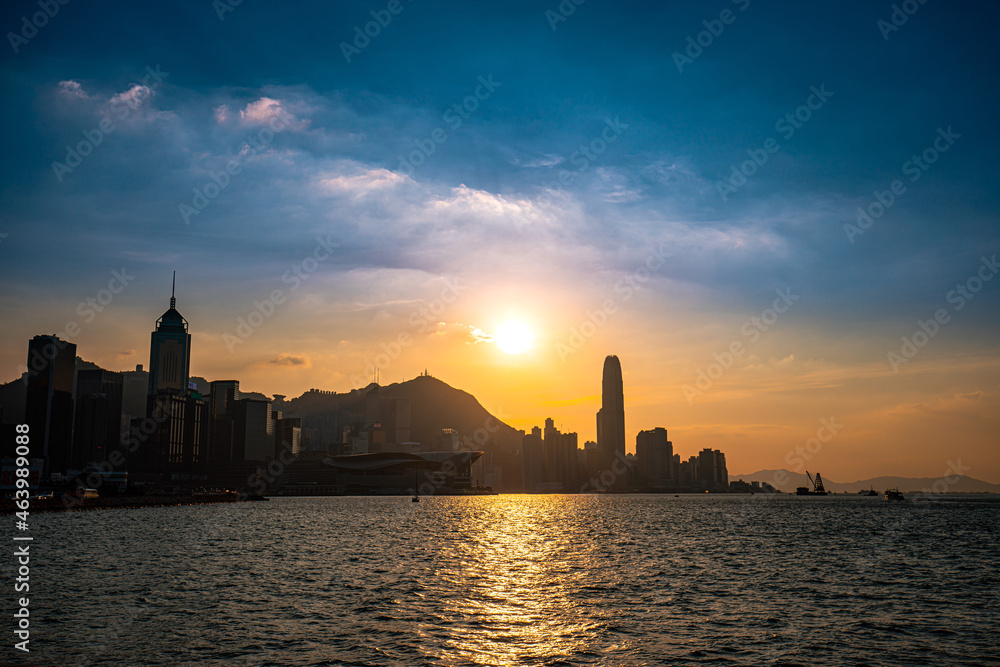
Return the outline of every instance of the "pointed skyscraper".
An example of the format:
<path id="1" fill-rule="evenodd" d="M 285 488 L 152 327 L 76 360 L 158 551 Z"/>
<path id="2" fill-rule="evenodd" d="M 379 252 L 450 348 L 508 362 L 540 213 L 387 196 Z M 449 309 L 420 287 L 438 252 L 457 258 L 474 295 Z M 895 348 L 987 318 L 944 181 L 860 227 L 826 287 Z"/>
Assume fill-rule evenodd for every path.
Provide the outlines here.
<path id="1" fill-rule="evenodd" d="M 176 304 L 175 292 L 176 272 L 174 273 L 169 309 L 156 321 L 156 329 L 151 335 L 148 394 L 152 396 L 164 392 L 183 395 L 187 393 L 190 368 L 191 337 L 188 331 L 188 323 L 175 308 Z"/>
<path id="2" fill-rule="evenodd" d="M 625 456 L 625 428 L 623 386 L 622 370 L 618 357 L 613 355 L 606 357 L 603 369 L 602 394 L 602 407 L 598 415 L 598 444 L 602 460 L 601 464 L 606 468 L 610 468 L 611 464 L 616 458 Z"/>
<path id="3" fill-rule="evenodd" d="M 169 308 L 157 321 L 156 328 L 151 337 L 147 417 L 153 419 L 157 430 L 140 440 L 138 449 L 129 459 L 130 480 L 134 470 L 138 473 L 133 479 L 145 482 L 204 483 L 209 431 L 208 404 L 200 395 L 189 390 L 191 336 L 188 332 L 188 323 L 176 309 L 175 284 L 175 272 Z"/>

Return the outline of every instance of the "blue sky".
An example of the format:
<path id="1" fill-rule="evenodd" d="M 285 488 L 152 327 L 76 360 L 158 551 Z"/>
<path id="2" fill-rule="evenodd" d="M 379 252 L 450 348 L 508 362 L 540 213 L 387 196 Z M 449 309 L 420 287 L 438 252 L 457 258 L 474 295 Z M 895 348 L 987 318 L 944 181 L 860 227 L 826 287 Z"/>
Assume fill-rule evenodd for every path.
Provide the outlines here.
<path id="1" fill-rule="evenodd" d="M 983 452 L 999 387 L 975 369 L 996 369 L 1000 285 L 988 283 L 913 361 L 893 371 L 887 355 L 963 283 L 998 249 L 997 6 L 929 0 L 886 38 L 878 22 L 892 20 L 892 3 L 610 3 L 587 0 L 552 28 L 557 2 L 449 5 L 401 0 L 398 13 L 348 62 L 341 47 L 390 3 L 309 3 L 293 8 L 247 0 L 220 16 L 210 1 L 163 7 L 132 3 L 66 4 L 15 51 L 7 35 L 1 76 L 4 88 L 0 265 L 0 370 L 16 378 L 30 335 L 58 331 L 124 267 L 137 277 L 79 335 L 80 355 L 116 368 L 146 362 L 149 327 L 166 305 L 171 270 L 178 270 L 178 303 L 197 335 L 193 372 L 210 377 L 242 377 L 260 391 L 294 394 L 313 386 L 345 391 L 385 344 L 408 330 L 413 312 L 437 299 L 447 276 L 471 287 L 431 331 L 383 370 L 383 377 L 406 380 L 434 360 L 443 379 L 516 412 L 510 419 L 521 427 L 548 416 L 530 406 L 568 401 L 564 428 L 587 434 L 603 354 L 618 353 L 636 388 L 633 431 L 665 422 L 701 443 L 761 430 L 747 414 L 764 412 L 778 460 L 788 446 L 782 438 L 803 407 L 760 407 L 739 392 L 723 400 L 722 386 L 760 387 L 760 372 L 778 372 L 786 392 L 811 373 L 830 373 L 820 405 L 860 394 L 878 407 L 844 406 L 860 425 L 900 409 L 943 410 L 966 429 L 973 414 L 973 452 Z M 714 412 L 696 413 L 681 390 L 786 286 L 802 298 L 715 389 Z M 514 366 L 455 352 L 437 339 L 474 347 L 507 315 L 532 321 L 542 357 Z M 659 246 L 671 255 L 599 331 L 567 361 L 557 345 Z M 223 337 L 276 288 L 286 297 L 266 323 L 234 348 Z M 907 189 L 853 244 L 844 228 L 898 178 Z M 771 138 L 779 146 L 736 191 L 722 198 L 718 185 Z M 913 182 L 901 170 L 910 158 L 933 146 L 940 128 L 960 136 Z M 109 119 L 115 127 L 72 172 L 56 174 L 55 163 Z M 186 218 L 180 211 L 229 164 L 238 171 L 202 211 Z M 284 275 L 312 254 L 319 238 L 336 247 L 294 291 Z M 813 88 L 832 92 L 788 138 L 775 123 L 809 102 Z M 22 31 L 22 18 L 40 11 L 37 3 L 18 2 L 1 14 L 5 33 Z M 530 386 L 533 373 L 567 378 L 513 400 L 497 388 Z M 707 46 L 679 71 L 675 56 L 700 35 Z M 422 144 L 435 149 L 412 173 L 399 163 Z M 457 126 L 447 110 L 468 100 L 477 107 Z M 246 143 L 276 122 L 283 128 L 256 148 Z M 900 447 L 913 437 L 905 428 L 894 436 Z M 576 389 L 584 377 L 593 377 L 595 388 Z M 983 467 L 1000 480 L 1000 463 Z M 501 372 L 503 382 L 474 381 Z M 577 152 L 594 141 L 600 154 Z"/>

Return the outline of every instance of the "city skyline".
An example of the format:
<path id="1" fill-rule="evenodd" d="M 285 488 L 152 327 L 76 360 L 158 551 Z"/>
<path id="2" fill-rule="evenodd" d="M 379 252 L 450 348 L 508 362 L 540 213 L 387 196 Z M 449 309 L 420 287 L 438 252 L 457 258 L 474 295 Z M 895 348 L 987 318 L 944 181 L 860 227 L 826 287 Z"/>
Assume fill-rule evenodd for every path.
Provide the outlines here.
<path id="1" fill-rule="evenodd" d="M 654 492 L 745 492 L 776 489 L 757 480 L 731 488 L 723 452 L 707 448 L 683 462 L 674 452 L 663 426 L 637 434 L 635 453 L 626 455 L 622 369 L 617 355 L 606 356 L 602 371 L 602 407 L 597 413 L 598 442 L 587 441 L 581 449 L 577 433 L 561 433 L 549 417 L 543 429 L 514 431 L 490 415 L 472 433 L 447 420 L 437 422 L 430 440 L 411 438 L 411 399 L 385 396 L 375 381 L 353 398 L 362 409 L 328 411 L 317 424 L 279 396 L 259 398 L 241 395 L 238 380 L 212 380 L 207 388 L 189 380 L 190 336 L 187 322 L 177 309 L 174 278 L 168 310 L 157 320 L 150 338 L 149 370 L 144 373 L 140 364 L 133 373 L 77 367 L 76 346 L 53 335 L 37 335 L 29 341 L 23 392 L 23 416 L 10 387 L 4 387 L 0 410 L 5 448 L 12 447 L 16 423 L 24 425 L 42 441 L 31 462 L 34 484 L 62 486 L 66 508 L 83 503 L 87 493 L 117 495 L 132 489 L 159 489 L 180 484 L 191 492 L 235 485 L 243 496 L 266 491 L 288 495 L 343 495 L 347 493 L 399 493 L 413 480 L 409 493 L 488 494 L 499 492 L 556 493 Z M 137 401 L 135 378 L 145 374 L 144 415 L 130 413 Z"/>
<path id="2" fill-rule="evenodd" d="M 23 376 L 28 397 L 25 416 L 37 434 L 42 432 L 46 474 L 52 471 L 47 461 L 57 461 L 81 471 L 86 466 L 111 464 L 116 470 L 126 458 L 135 479 L 180 470 L 185 480 L 240 482 L 254 480 L 253 465 L 265 462 L 295 463 L 303 451 L 302 419 L 294 410 L 283 417 L 271 404 L 285 405 L 285 396 L 276 393 L 273 399 L 240 397 L 239 380 L 210 380 L 206 398 L 189 378 L 190 336 L 185 318 L 176 310 L 176 277 L 173 279 L 169 309 L 157 320 L 151 336 L 146 399 L 146 421 L 168 424 L 149 439 L 141 435 L 141 418 L 123 413 L 123 380 L 129 373 L 101 370 L 77 370 L 78 380 L 69 380 L 68 354 L 76 353 L 76 346 L 51 335 L 34 336 L 28 347 L 29 372 Z M 724 453 L 707 447 L 685 461 L 675 454 L 663 426 L 637 432 L 634 449 L 626 455 L 628 438 L 624 433 L 624 390 L 621 364 L 616 354 L 605 357 L 602 372 L 601 409 L 597 411 L 597 442 L 588 441 L 578 448 L 578 433 L 560 433 L 552 418 L 546 418 L 544 431 L 536 427 L 521 430 L 516 451 L 502 455 L 508 467 L 513 461 L 524 481 L 511 482 L 509 470 L 501 490 L 523 489 L 528 492 L 593 492 L 597 490 L 692 490 L 691 484 L 701 484 L 704 490 L 741 492 L 753 488 L 741 479 L 730 489 Z M 405 407 L 405 424 L 398 423 L 397 407 L 381 418 L 378 379 L 366 387 L 365 422 L 353 424 L 338 442 L 349 453 L 368 453 L 372 443 L 371 427 L 388 418 L 387 440 L 370 451 L 398 451 L 416 444 L 420 452 L 436 444 L 405 443 L 409 438 L 409 401 Z M 32 400 L 32 385 L 56 386 L 48 377 L 61 374 L 64 418 L 38 413 L 36 406 L 51 412 L 52 400 Z M 487 449 L 511 444 L 491 441 L 489 428 L 470 435 L 444 428 L 455 435 L 454 447 L 468 452 L 470 443 Z M 66 452 L 48 453 L 51 423 L 65 427 L 71 420 L 75 425 Z M 121 451 L 138 439 L 140 449 L 118 459 L 107 454 L 117 447 L 117 418 L 131 418 L 128 429 L 122 420 Z M 814 452 L 808 443 L 792 462 L 791 474 L 800 474 Z M 817 449 L 838 431 L 836 423 L 824 420 L 828 434 L 815 440 Z M 775 470 L 765 486 L 786 484 L 788 471 Z M 942 480 L 968 469 L 951 461 Z M 162 383 L 156 381 L 160 365 L 170 369 Z M 505 476 L 493 461 L 494 485 Z M 309 450 L 331 452 L 330 446 L 316 442 Z M 297 472 L 310 478 L 317 473 L 312 470 Z M 490 477 L 483 467 L 479 475 Z"/>
<path id="3" fill-rule="evenodd" d="M 843 2 L 512 0 L 491 4 L 400 0 L 277 3 L 211 0 L 158 3 L 27 0 L 0 6 L 3 150 L 0 154 L 0 511 L 7 517 L 11 587 L 6 604 L 11 664 L 560 665 L 980 664 L 995 658 L 995 558 L 1000 549 L 1000 172 L 999 3 L 847 0 Z"/>
<path id="4" fill-rule="evenodd" d="M 624 433 L 624 442 L 618 442 L 620 434 L 618 427 L 625 429 L 625 394 L 622 367 L 617 355 L 608 355 L 603 361 L 601 392 L 593 398 L 603 407 L 596 412 L 596 427 L 593 432 L 593 439 L 601 451 L 599 469 L 609 469 L 615 459 L 614 451 L 626 452 L 631 456 L 639 453 L 638 439 L 642 438 L 648 429 L 659 430 L 663 428 L 650 422 L 634 429 L 635 437 L 630 437 L 628 432 Z M 164 386 L 154 390 L 155 369 L 160 363 L 167 362 L 175 376 L 168 384 L 167 390 L 183 393 L 178 382 L 182 373 L 184 390 L 188 387 L 187 378 L 196 376 L 189 372 L 191 353 L 190 342 L 192 335 L 188 330 L 188 322 L 176 308 L 176 274 L 171 283 L 171 293 L 168 310 L 155 321 L 154 329 L 150 336 L 150 351 L 147 359 L 148 365 L 141 364 L 136 367 L 146 370 L 149 376 L 149 394 L 151 398 L 157 391 L 164 391 Z M 754 460 L 752 456 L 738 458 L 741 471 L 750 472 L 760 469 L 774 469 L 787 468 L 797 472 L 804 468 L 806 463 L 817 459 L 816 455 L 825 443 L 830 441 L 842 425 L 831 419 L 821 419 L 817 434 L 802 445 L 789 452 L 784 461 L 767 463 Z M 618 432 L 609 435 L 614 444 L 606 451 L 601 445 L 601 415 L 605 406 L 621 411 L 622 423 L 609 426 L 609 430 Z M 506 422 L 531 436 L 532 426 L 518 426 L 531 423 L 531 418 L 518 419 L 497 415 Z M 948 468 L 943 471 L 946 475 L 958 471 L 967 472 L 970 467 L 949 457 L 947 464 Z M 90 360 L 80 354 L 76 346 L 64 339 L 58 345 L 59 350 L 72 346 L 80 359 Z M 887 476 L 902 475 L 899 470 L 890 467 L 877 473 Z M 171 347 L 165 356 L 158 356 L 164 342 L 180 347 Z M 699 444 L 692 451 L 712 452 L 712 446 Z M 228 380 L 215 380 L 205 377 L 213 386 L 231 384 Z M 555 429 L 555 421 L 550 417 L 545 417 L 546 429 Z M 811 468 L 837 469 L 817 461 Z M 855 471 L 848 467 L 857 478 L 866 477 L 861 471 Z M 39 334 L 34 337 L 47 339 L 54 334 Z M 34 348 L 29 345 L 28 360 L 32 359 Z M 265 395 L 284 395 L 276 392 L 263 391 Z M 583 441 L 591 438 L 580 438 L 580 448 L 583 453 Z M 345 389 L 346 392 L 366 386 Z M 106 369 L 101 373 L 109 371 L 114 374 L 114 369 Z M 577 433 L 570 433 L 576 442 Z M 64 327 L 65 331 L 71 331 L 71 327 Z M 29 380 L 36 374 L 29 373 Z M 374 375 L 369 381 L 376 382 Z M 551 409 L 544 414 L 553 414 Z M 683 428 L 670 430 L 683 431 Z M 396 381 L 405 381 L 405 377 Z M 846 473 L 849 479 L 852 473 Z"/>
<path id="5" fill-rule="evenodd" d="M 2 110 L 10 148 L 1 162 L 6 208 L 0 224 L 0 382 L 16 379 L 25 365 L 24 342 L 44 331 L 75 343 L 82 357 L 113 371 L 148 363 L 145 342 L 176 269 L 178 298 L 192 331 L 191 374 L 211 379 L 239 378 L 247 390 L 296 396 L 312 387 L 343 392 L 365 385 L 377 369 L 383 385 L 431 372 L 476 395 L 491 411 L 523 430 L 553 417 L 560 430 L 597 440 L 594 412 L 602 394 L 594 373 L 609 353 L 622 358 L 627 451 L 638 431 L 662 425 L 694 450 L 724 448 L 730 470 L 778 469 L 803 456 L 834 479 L 884 474 L 936 477 L 958 460 L 976 477 L 1000 482 L 993 442 L 1000 423 L 997 263 L 995 90 L 989 68 L 995 7 L 923 5 L 900 26 L 882 6 L 804 7 L 733 3 L 726 20 L 696 3 L 624 10 L 586 3 L 567 16 L 519 1 L 496 9 L 486 24 L 471 6 L 432 12 L 409 4 L 373 37 L 361 39 L 372 8 L 310 4 L 293 13 L 243 4 L 219 15 L 211 6 L 155 7 L 116 5 L 92 13 L 68 7 L 10 52 L 1 77 L 12 97 Z M 94 49 L 88 39 L 113 28 L 115 49 Z M 274 35 L 257 50 L 232 37 L 262 32 Z M 21 13 L 11 6 L 5 24 L 21 26 Z M 177 40 L 196 26 L 206 41 Z M 523 49 L 509 49 L 510 34 L 523 35 Z M 945 36 L 949 50 L 927 49 Z"/>

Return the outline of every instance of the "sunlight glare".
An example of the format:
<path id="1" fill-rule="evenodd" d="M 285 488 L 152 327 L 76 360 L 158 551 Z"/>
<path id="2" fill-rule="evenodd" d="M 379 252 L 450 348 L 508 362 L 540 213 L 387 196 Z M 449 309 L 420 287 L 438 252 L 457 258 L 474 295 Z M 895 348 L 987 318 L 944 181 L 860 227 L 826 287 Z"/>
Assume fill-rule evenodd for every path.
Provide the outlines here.
<path id="1" fill-rule="evenodd" d="M 529 327 L 522 322 L 518 321 L 508 321 L 499 326 L 495 333 L 494 341 L 499 349 L 508 354 L 519 354 L 529 350 L 533 347 L 534 337 Z"/>

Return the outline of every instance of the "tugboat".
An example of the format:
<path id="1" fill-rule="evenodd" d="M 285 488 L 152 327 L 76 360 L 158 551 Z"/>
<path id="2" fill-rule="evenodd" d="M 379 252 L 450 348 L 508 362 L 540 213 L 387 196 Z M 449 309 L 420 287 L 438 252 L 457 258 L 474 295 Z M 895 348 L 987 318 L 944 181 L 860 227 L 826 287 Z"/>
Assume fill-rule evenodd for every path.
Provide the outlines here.
<path id="1" fill-rule="evenodd" d="M 904 496 L 897 488 L 892 489 L 885 491 L 884 498 L 887 501 L 904 501 L 906 500 Z"/>
<path id="2" fill-rule="evenodd" d="M 796 490 L 796 495 L 803 496 L 827 496 L 828 494 L 824 487 L 820 473 L 817 473 L 814 480 L 807 470 L 806 474 L 813 486 L 812 491 L 807 487 L 798 487 Z"/>

